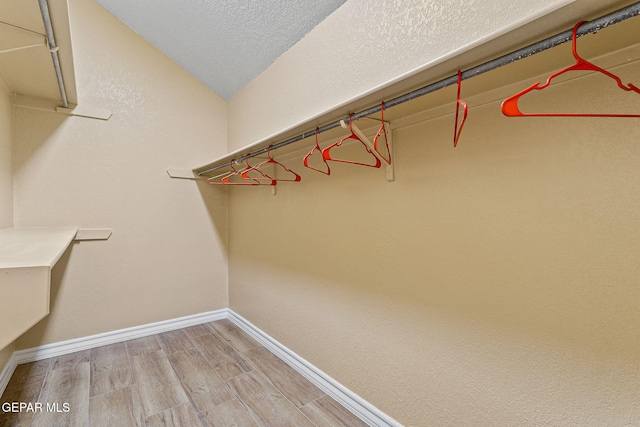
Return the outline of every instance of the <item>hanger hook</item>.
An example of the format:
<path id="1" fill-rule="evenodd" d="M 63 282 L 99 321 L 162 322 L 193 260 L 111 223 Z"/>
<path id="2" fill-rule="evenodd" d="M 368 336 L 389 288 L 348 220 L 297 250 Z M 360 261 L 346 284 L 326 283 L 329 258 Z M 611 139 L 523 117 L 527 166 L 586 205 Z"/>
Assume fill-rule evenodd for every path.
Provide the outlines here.
<path id="1" fill-rule="evenodd" d="M 323 154 L 322 149 L 319 144 L 318 138 L 319 136 L 319 127 L 316 127 L 315 132 L 315 146 L 304 156 L 303 161 L 303 165 L 308 168 L 317 171 L 326 175 L 331 175 L 331 170 Z M 320 153 L 321 157 L 326 169 L 319 169 L 315 167 L 309 165 L 309 159 L 313 154 L 316 150 Z"/>
<path id="2" fill-rule="evenodd" d="M 465 122 L 468 114 L 468 104 L 460 99 L 461 91 L 462 72 L 459 68 L 457 75 L 457 87 L 456 108 L 455 117 L 453 146 L 456 147 Z M 462 119 L 459 125 L 459 114 L 460 106 L 464 107 L 463 108 L 463 114 Z"/>
<path id="3" fill-rule="evenodd" d="M 572 34 L 572 51 L 573 55 L 577 60 L 581 60 L 581 58 L 578 53 L 577 50 L 577 31 L 579 27 L 580 26 L 589 21 L 580 21 L 574 26 Z"/>

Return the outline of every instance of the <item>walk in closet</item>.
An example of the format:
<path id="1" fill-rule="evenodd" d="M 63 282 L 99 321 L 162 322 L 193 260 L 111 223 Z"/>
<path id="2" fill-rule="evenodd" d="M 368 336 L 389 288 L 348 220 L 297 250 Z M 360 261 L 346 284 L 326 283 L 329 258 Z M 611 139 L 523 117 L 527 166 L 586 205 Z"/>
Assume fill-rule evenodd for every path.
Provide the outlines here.
<path id="1" fill-rule="evenodd" d="M 156 425 L 188 406 L 190 420 L 197 426 L 228 418 L 222 407 L 241 411 L 248 426 L 274 423 L 273 414 L 290 407 L 299 425 L 462 426 L 640 426 L 640 23 L 640 2 L 619 0 L 397 1 L 347 0 L 241 89 L 225 100 L 93 0 L 68 0 L 68 28 L 60 30 L 59 50 L 25 33 L 0 46 L 0 141 L 0 242 L 17 239 L 27 253 L 35 246 L 15 234 L 31 230 L 66 230 L 35 286 L 48 306 L 31 307 L 24 288 L 9 290 L 11 275 L 27 274 L 11 249 L 0 248 L 0 307 L 18 308 L 18 300 L 35 310 L 28 320 L 0 311 L 0 392 L 33 361 L 48 397 L 47 378 L 61 379 L 60 356 L 77 377 L 95 375 L 98 364 L 116 361 L 132 369 L 110 401 L 136 408 L 134 388 L 155 376 L 142 367 L 183 382 L 173 406 L 156 407 L 143 395 L 131 425 Z M 52 66 L 42 88 L 16 72 L 30 54 L 44 54 L 49 62 L 55 50 L 69 74 L 70 97 L 63 106 Z M 86 383 L 88 403 L 76 420 L 104 420 L 89 414 L 101 394 Z M 187 366 L 201 365 L 217 380 L 204 384 Z M 118 356 L 102 350 L 99 363 L 88 355 L 105 345 L 120 346 Z M 269 399 L 247 392 L 254 385 L 269 390 Z M 199 387 L 208 388 L 212 401 L 190 394 Z M 66 1 L 49 0 L 55 25 L 58 7 Z M 33 426 L 46 421 L 35 413 Z"/>

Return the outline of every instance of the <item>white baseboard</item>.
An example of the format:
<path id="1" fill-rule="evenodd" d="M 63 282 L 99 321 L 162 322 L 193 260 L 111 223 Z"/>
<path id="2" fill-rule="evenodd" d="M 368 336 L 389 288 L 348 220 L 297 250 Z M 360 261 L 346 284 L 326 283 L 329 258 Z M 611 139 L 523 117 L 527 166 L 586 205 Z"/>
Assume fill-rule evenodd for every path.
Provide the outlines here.
<path id="1" fill-rule="evenodd" d="M 5 367 L 0 374 L 0 396 L 3 393 L 17 366 L 22 364 L 125 341 L 227 318 L 315 385 L 369 425 L 385 427 L 402 427 L 402 425 L 370 404 L 310 363 L 280 343 L 239 315 L 229 309 L 223 309 L 114 331 L 37 347 L 14 352 Z"/>
<path id="2" fill-rule="evenodd" d="M 1 397 L 8 384 L 10 379 L 14 372 L 18 364 L 16 360 L 15 353 L 14 351 L 4 368 L 0 373 L 0 395 Z"/>
<path id="3" fill-rule="evenodd" d="M 228 318 L 239 327 L 261 344 L 331 397 L 365 422 L 371 426 L 402 427 L 402 425 L 351 391 L 310 363 L 289 349 L 236 313 L 228 309 Z"/>
<path id="4" fill-rule="evenodd" d="M 16 351 L 14 354 L 17 364 L 21 364 L 49 358 L 120 342 L 183 328 L 209 322 L 224 319 L 228 317 L 228 309 L 222 309 L 215 311 L 197 314 L 128 328 L 70 340 L 45 345 L 28 349 Z"/>

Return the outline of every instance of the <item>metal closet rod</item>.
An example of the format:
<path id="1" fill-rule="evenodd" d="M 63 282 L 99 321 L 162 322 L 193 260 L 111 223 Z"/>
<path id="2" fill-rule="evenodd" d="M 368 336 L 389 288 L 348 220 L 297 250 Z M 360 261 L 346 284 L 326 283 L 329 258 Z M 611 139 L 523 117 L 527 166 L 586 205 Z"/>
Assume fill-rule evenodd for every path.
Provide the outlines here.
<path id="1" fill-rule="evenodd" d="M 474 67 L 462 72 L 462 80 L 468 79 L 528 57 L 572 40 L 572 29 L 558 34 Z M 577 37 L 592 33 L 640 14 L 640 1 L 610 13 L 583 24 L 577 29 Z M 458 78 L 457 74 L 436 82 L 384 102 L 385 109 L 392 107 L 444 88 L 451 85 L 457 84 Z M 316 129 L 272 145 L 271 150 L 277 149 L 315 135 Z M 363 118 L 381 111 L 381 106 L 377 105 L 370 108 L 351 114 L 353 120 Z M 340 120 L 349 121 L 349 116 L 319 127 L 318 134 L 340 126 Z M 241 161 L 267 153 L 268 147 L 252 152 L 233 160 Z M 200 176 L 226 167 L 228 162 L 197 173 Z"/>
<path id="2" fill-rule="evenodd" d="M 46 37 L 49 49 L 50 50 L 58 84 L 64 109 L 69 107 L 66 91 L 62 75 L 58 52 L 58 47 L 56 44 L 51 21 L 47 0 L 39 0 L 39 4 L 43 21 L 45 28 Z"/>

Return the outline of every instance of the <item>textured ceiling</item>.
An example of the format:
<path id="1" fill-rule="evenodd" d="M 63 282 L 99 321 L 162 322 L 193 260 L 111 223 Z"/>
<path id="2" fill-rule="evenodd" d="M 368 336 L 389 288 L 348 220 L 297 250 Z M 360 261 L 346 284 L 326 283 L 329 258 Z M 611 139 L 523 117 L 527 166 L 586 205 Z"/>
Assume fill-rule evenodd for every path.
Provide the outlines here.
<path id="1" fill-rule="evenodd" d="M 269 66 L 272 62 L 293 45 L 346 0 L 117 0 L 96 0 L 105 8 L 162 52 L 222 97 L 228 99 Z"/>

